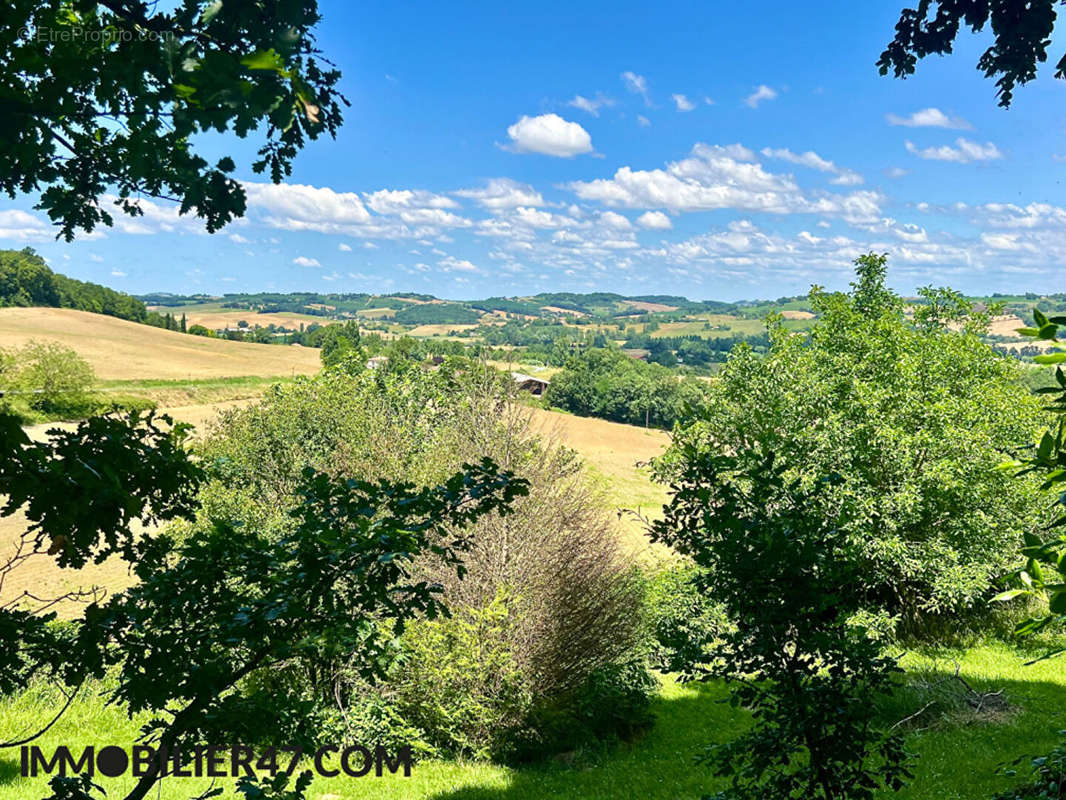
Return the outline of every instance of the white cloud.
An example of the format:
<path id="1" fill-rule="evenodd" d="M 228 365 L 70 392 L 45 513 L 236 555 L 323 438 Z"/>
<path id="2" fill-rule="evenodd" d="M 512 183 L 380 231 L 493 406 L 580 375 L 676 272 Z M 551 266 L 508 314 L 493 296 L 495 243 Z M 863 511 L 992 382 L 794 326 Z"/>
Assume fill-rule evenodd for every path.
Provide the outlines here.
<path id="1" fill-rule="evenodd" d="M 249 219 L 279 229 L 390 239 L 435 237 L 445 228 L 472 227 L 472 221 L 449 210 L 460 206 L 452 197 L 421 190 L 383 190 L 362 194 L 335 191 L 329 188 L 294 184 L 273 184 L 252 183 L 244 185 L 249 199 Z"/>
<path id="2" fill-rule="evenodd" d="M 972 129 L 973 125 L 960 117 L 951 117 L 935 107 L 931 107 L 914 112 L 907 116 L 902 116 L 892 113 L 886 114 L 886 119 L 890 125 L 910 127 L 934 127 L 952 129 Z"/>
<path id="3" fill-rule="evenodd" d="M 456 271 L 465 272 L 480 272 L 477 266 L 468 260 L 459 259 L 450 256 L 438 262 L 443 272 L 452 272 Z"/>
<path id="4" fill-rule="evenodd" d="M 620 230 L 632 230 L 632 224 L 628 218 L 623 215 L 610 211 L 606 211 L 599 214 L 599 222 L 609 228 Z"/>
<path id="5" fill-rule="evenodd" d="M 937 147 L 919 148 L 910 141 L 905 142 L 907 151 L 923 159 L 944 161 L 958 163 L 969 163 L 977 161 L 986 161 L 999 159 L 1003 157 L 995 144 L 988 142 L 984 145 L 960 137 L 956 141 L 956 148 L 946 145 Z"/>
<path id="6" fill-rule="evenodd" d="M 644 229 L 655 230 L 668 230 L 673 228 L 672 224 L 668 216 L 662 212 L 656 211 L 648 211 L 638 217 L 636 220 L 637 225 Z"/>
<path id="7" fill-rule="evenodd" d="M 304 256 L 298 256 L 292 259 L 292 263 L 298 266 L 312 268 L 317 268 L 322 266 L 320 262 L 317 259 Z"/>
<path id="8" fill-rule="evenodd" d="M 514 217 L 517 222 L 530 227 L 548 229 L 562 227 L 575 222 L 571 218 L 532 208 L 520 207 L 514 210 Z"/>
<path id="9" fill-rule="evenodd" d="M 777 91 L 765 85 L 759 85 L 753 93 L 745 98 L 744 103 L 752 108 L 757 108 L 761 102 L 776 99 L 778 95 Z"/>
<path id="10" fill-rule="evenodd" d="M 861 191 L 845 195 L 826 193 L 810 196 L 802 191 L 790 175 L 770 173 L 760 163 L 753 163 L 754 153 L 743 145 L 715 146 L 697 144 L 688 158 L 667 164 L 665 169 L 635 170 L 628 166 L 620 167 L 612 178 L 570 183 L 568 187 L 582 199 L 620 208 L 664 209 L 683 212 L 729 209 L 785 214 L 798 213 L 839 216 L 854 224 L 870 224 L 881 218 L 880 205 L 884 198 L 877 192 Z"/>
<path id="11" fill-rule="evenodd" d="M 495 210 L 514 208 L 520 206 L 538 207 L 544 204 L 541 194 L 531 186 L 517 182 L 509 178 L 496 178 L 489 181 L 485 187 L 476 189 L 467 189 L 456 191 L 455 195 L 475 200 L 486 209 Z"/>
<path id="12" fill-rule="evenodd" d="M 824 172 L 833 174 L 835 176 L 830 182 L 835 185 L 852 186 L 864 183 L 864 178 L 856 171 L 840 167 L 833 162 L 823 158 L 813 151 L 797 154 L 786 148 L 773 149 L 765 147 L 761 152 L 765 157 L 778 159 Z"/>
<path id="13" fill-rule="evenodd" d="M 580 124 L 568 121 L 553 113 L 533 117 L 523 116 L 506 130 L 513 143 L 513 149 L 522 153 L 536 153 L 558 157 L 570 158 L 593 150 L 590 136 Z"/>
<path id="14" fill-rule="evenodd" d="M 126 277 L 127 273 L 117 269 L 113 269 L 110 271 L 110 275 L 116 277 Z"/>
<path id="15" fill-rule="evenodd" d="M 885 171 L 886 176 L 893 179 L 899 179 L 909 174 L 909 170 L 898 167 L 893 167 Z"/>
<path id="16" fill-rule="evenodd" d="M 682 112 L 688 112 L 695 109 L 696 105 L 683 94 L 673 94 L 672 97 L 676 105 L 677 111 Z"/>
<path id="17" fill-rule="evenodd" d="M 649 119 L 642 115 L 638 115 L 637 118 L 638 124 L 642 127 L 650 127 L 651 123 Z"/>
<path id="18" fill-rule="evenodd" d="M 458 203 L 448 196 L 421 190 L 380 190 L 372 193 L 364 193 L 364 198 L 367 205 L 374 213 L 385 214 L 398 214 L 411 209 L 455 209 L 459 207 Z"/>
<path id="19" fill-rule="evenodd" d="M 598 117 L 601 108 L 613 106 L 615 101 L 598 92 L 594 98 L 587 98 L 581 95 L 577 95 L 567 103 L 568 106 L 580 109 L 594 116 Z"/>
<path id="20" fill-rule="evenodd" d="M 0 238 L 24 241 L 38 241 L 50 238 L 55 235 L 45 221 L 34 215 L 24 211 L 12 209 L 0 211 Z"/>
<path id="21" fill-rule="evenodd" d="M 642 96 L 646 105 L 650 106 L 651 103 L 646 78 L 631 71 L 627 71 L 622 73 L 620 77 L 628 91 Z"/>
<path id="22" fill-rule="evenodd" d="M 343 252 L 352 252 L 352 247 L 345 243 L 341 243 L 338 245 L 338 249 Z"/>
<path id="23" fill-rule="evenodd" d="M 316 230 L 325 231 L 334 226 L 363 225 L 371 221 L 371 216 L 358 195 L 354 193 L 340 193 L 326 187 L 317 187 L 299 184 L 245 183 L 244 187 L 248 198 L 249 207 L 263 212 L 278 227 L 291 230 Z"/>

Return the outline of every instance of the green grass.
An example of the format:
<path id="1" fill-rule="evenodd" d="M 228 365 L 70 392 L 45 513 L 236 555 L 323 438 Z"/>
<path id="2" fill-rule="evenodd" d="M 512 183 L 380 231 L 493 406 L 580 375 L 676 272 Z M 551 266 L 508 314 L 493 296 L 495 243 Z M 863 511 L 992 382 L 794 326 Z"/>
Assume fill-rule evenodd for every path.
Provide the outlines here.
<path id="1" fill-rule="evenodd" d="M 415 764 L 411 777 L 315 779 L 308 800 L 360 800 L 364 798 L 393 798 L 397 800 L 539 800 L 543 798 L 578 798 L 592 800 L 627 797 L 655 800 L 694 798 L 723 786 L 692 761 L 704 744 L 734 737 L 745 725 L 744 714 L 719 701 L 727 695 L 723 686 L 680 686 L 667 679 L 655 705 L 656 725 L 638 740 L 602 752 L 515 769 L 492 765 L 437 762 Z M 904 800 L 980 800 L 1018 781 L 995 775 L 997 765 L 1021 755 L 1035 754 L 1052 747 L 1058 730 L 1066 727 L 1066 674 L 1061 661 L 1052 660 L 1026 667 L 1022 662 L 1033 655 L 995 641 L 968 648 L 906 653 L 904 663 L 910 671 L 951 680 L 957 662 L 960 674 L 979 692 L 1003 688 L 1010 707 L 988 715 L 956 711 L 919 719 L 907 738 L 907 747 L 917 755 L 914 783 L 896 796 Z M 56 745 L 118 744 L 128 748 L 137 737 L 137 725 L 95 694 L 76 701 L 64 718 L 37 743 L 49 751 Z M 56 698 L 38 690 L 0 704 L 0 737 L 13 738 L 43 724 L 57 709 Z M 0 751 L 0 800 L 25 800 L 43 795 L 43 785 L 17 776 L 17 752 Z M 187 779 L 166 780 L 158 796 L 163 800 L 184 800 L 207 788 L 207 780 Z M 901 718 L 923 699 L 920 694 L 905 692 L 886 712 L 886 719 Z M 132 778 L 99 779 L 110 797 L 120 797 L 132 786 Z"/>

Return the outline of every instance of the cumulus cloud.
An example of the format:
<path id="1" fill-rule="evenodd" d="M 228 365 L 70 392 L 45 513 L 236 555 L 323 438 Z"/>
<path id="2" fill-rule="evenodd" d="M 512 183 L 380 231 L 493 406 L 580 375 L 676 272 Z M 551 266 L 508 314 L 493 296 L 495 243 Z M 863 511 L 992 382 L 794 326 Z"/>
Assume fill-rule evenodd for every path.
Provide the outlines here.
<path id="1" fill-rule="evenodd" d="M 245 244 L 249 243 L 249 240 L 240 234 L 235 233 L 228 236 L 229 240 L 234 243 L 241 244 Z"/>
<path id="2" fill-rule="evenodd" d="M 910 141 L 904 143 L 908 152 L 926 160 L 935 160 L 959 163 L 966 163 L 996 160 L 1002 158 L 1002 154 L 993 142 L 988 142 L 984 145 L 961 137 L 956 140 L 954 148 L 948 145 L 936 147 L 920 148 Z"/>
<path id="3" fill-rule="evenodd" d="M 696 105 L 683 94 L 676 94 L 676 93 L 671 96 L 675 103 L 677 111 L 682 112 L 688 112 L 695 109 Z"/>
<path id="4" fill-rule="evenodd" d="M 411 209 L 454 209 L 459 207 L 458 203 L 448 196 L 421 190 L 381 190 L 364 194 L 367 206 L 376 213 L 383 214 L 398 214 Z"/>
<path id="5" fill-rule="evenodd" d="M 850 186 L 864 184 L 864 178 L 856 171 L 838 166 L 833 162 L 823 158 L 813 151 L 797 154 L 786 148 L 773 149 L 765 147 L 761 152 L 764 157 L 783 160 L 795 164 L 831 174 L 835 176 L 830 182 L 836 185 Z"/>
<path id="6" fill-rule="evenodd" d="M 341 243 L 338 245 L 338 249 L 343 252 L 352 252 L 352 247 L 345 243 Z"/>
<path id="7" fill-rule="evenodd" d="M 744 103 L 752 108 L 757 108 L 761 102 L 768 101 L 776 99 L 778 95 L 777 91 L 766 85 L 759 85 L 754 92 L 745 98 Z"/>
<path id="8" fill-rule="evenodd" d="M 650 106 L 651 104 L 646 78 L 631 71 L 625 71 L 620 76 L 627 90 L 632 93 L 641 95 L 646 105 Z"/>
<path id="9" fill-rule="evenodd" d="M 638 115 L 637 118 L 638 124 L 642 127 L 650 127 L 651 123 L 649 119 L 642 115 Z"/>
<path id="10" fill-rule="evenodd" d="M 422 190 L 383 190 L 361 194 L 350 192 L 337 192 L 329 188 L 294 184 L 246 183 L 245 188 L 248 197 L 249 219 L 283 230 L 306 231 L 378 238 L 422 238 L 436 236 L 445 228 L 472 227 L 472 221 L 450 210 L 458 207 L 458 203 L 451 197 Z"/>
<path id="11" fill-rule="evenodd" d="M 549 113 L 535 117 L 523 116 L 506 130 L 512 142 L 512 150 L 522 153 L 535 153 L 557 157 L 568 158 L 593 151 L 590 135 L 580 124 L 568 121 L 553 113 Z"/>
<path id="12" fill-rule="evenodd" d="M 624 208 L 665 209 L 681 212 L 731 209 L 782 214 L 799 213 L 840 216 L 855 224 L 869 224 L 880 218 L 881 195 L 875 192 L 860 191 L 845 195 L 826 193 L 812 197 L 803 192 L 790 175 L 771 173 L 755 160 L 754 152 L 742 145 L 716 146 L 697 144 L 688 158 L 667 164 L 665 169 L 636 170 L 628 166 L 620 167 L 612 178 L 570 183 L 567 187 L 584 200 L 599 202 L 611 207 Z"/>
<path id="13" fill-rule="evenodd" d="M 443 272 L 480 272 L 478 267 L 468 260 L 460 259 L 449 256 L 438 262 Z"/>
<path id="14" fill-rule="evenodd" d="M 19 210 L 12 209 L 0 211 L 0 238 L 24 241 L 38 241 L 51 238 L 55 235 L 46 222 L 33 214 Z"/>
<path id="15" fill-rule="evenodd" d="M 371 216 L 357 193 L 337 192 L 327 187 L 317 187 L 299 184 L 245 183 L 244 187 L 248 200 L 249 207 L 265 214 L 267 221 L 274 223 L 276 227 L 291 230 L 317 230 L 326 232 L 331 226 L 362 225 L 370 222 Z"/>
<path id="16" fill-rule="evenodd" d="M 653 230 L 668 230 L 673 228 L 672 224 L 668 216 L 662 212 L 656 211 L 648 211 L 636 218 L 637 225 L 644 229 Z"/>
<path id="17" fill-rule="evenodd" d="M 614 100 L 598 92 L 594 98 L 587 98 L 581 95 L 577 95 L 567 103 L 568 106 L 580 109 L 598 118 L 600 109 L 604 107 L 609 107 L 614 105 Z"/>
<path id="18" fill-rule="evenodd" d="M 534 207 L 541 206 L 545 203 L 540 193 L 527 184 L 523 184 L 509 178 L 496 178 L 489 181 L 484 187 L 473 189 L 465 189 L 454 192 L 458 196 L 473 199 L 486 209 L 495 210 L 513 208 L 521 206 Z"/>
<path id="19" fill-rule="evenodd" d="M 318 268 L 322 266 L 320 262 L 317 259 L 304 256 L 297 256 L 292 261 L 292 263 L 298 266 L 312 268 Z"/>
<path id="20" fill-rule="evenodd" d="M 886 114 L 886 119 L 890 125 L 909 127 L 932 127 L 967 130 L 973 127 L 968 121 L 960 117 L 953 117 L 946 114 L 937 108 L 931 107 L 914 112 L 906 117 L 892 113 Z"/>

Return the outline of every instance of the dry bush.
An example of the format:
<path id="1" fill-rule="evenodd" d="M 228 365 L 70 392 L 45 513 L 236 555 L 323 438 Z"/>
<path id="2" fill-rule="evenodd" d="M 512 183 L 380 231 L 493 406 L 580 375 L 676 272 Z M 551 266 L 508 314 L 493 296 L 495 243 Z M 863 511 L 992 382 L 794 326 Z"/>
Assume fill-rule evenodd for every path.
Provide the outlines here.
<path id="1" fill-rule="evenodd" d="M 615 521 L 603 499 L 587 483 L 575 453 L 531 431 L 528 410 L 516 402 L 510 381 L 491 370 L 467 363 L 428 374 L 417 369 L 403 374 L 364 373 L 353 377 L 336 371 L 275 390 L 258 406 L 230 413 L 200 447 L 203 455 L 221 466 L 224 477 L 205 490 L 211 507 L 239 513 L 256 524 L 285 524 L 278 511 L 289 505 L 298 472 L 306 465 L 355 479 L 404 479 L 420 484 L 435 482 L 486 456 L 530 482 L 530 494 L 518 502 L 512 515 L 487 517 L 462 534 L 471 542 L 464 578 L 426 558 L 415 566 L 419 576 L 442 584 L 447 602 L 460 614 L 488 609 L 501 595 L 507 597 L 507 624 L 493 624 L 494 648 L 500 635 L 532 706 L 565 706 L 599 670 L 634 658 L 641 644 L 643 583 L 625 555 Z M 440 664 L 455 663 L 454 653 L 441 653 Z"/>

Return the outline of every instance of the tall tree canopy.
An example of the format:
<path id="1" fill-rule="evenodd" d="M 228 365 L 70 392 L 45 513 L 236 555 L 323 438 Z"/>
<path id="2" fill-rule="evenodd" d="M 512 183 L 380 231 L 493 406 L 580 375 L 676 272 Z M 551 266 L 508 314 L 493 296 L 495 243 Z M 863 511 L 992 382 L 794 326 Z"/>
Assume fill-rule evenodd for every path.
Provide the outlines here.
<path id="1" fill-rule="evenodd" d="M 896 36 L 881 55 L 877 65 L 882 76 L 892 71 L 895 77 L 904 77 L 915 73 L 917 60 L 931 54 L 950 54 L 963 23 L 976 33 L 990 25 L 995 41 L 980 57 L 977 66 L 987 78 L 995 78 L 1000 107 L 1009 108 L 1015 86 L 1029 82 L 1036 77 L 1038 64 L 1045 62 L 1051 35 L 1057 16 L 1055 6 L 1063 4 L 1063 0 L 919 0 L 917 8 L 904 8 L 896 27 Z M 1055 78 L 1066 79 L 1066 54 L 1056 64 Z"/>
<path id="2" fill-rule="evenodd" d="M 143 213 L 136 201 L 144 196 L 178 201 L 181 213 L 195 213 L 212 233 L 246 210 L 245 192 L 232 174 L 237 165 L 227 155 L 212 165 L 194 150 L 193 137 L 206 131 L 233 132 L 243 139 L 255 131 L 264 139 L 252 168 L 277 182 L 290 173 L 292 160 L 307 141 L 327 132 L 333 136 L 340 124 L 343 99 L 335 89 L 340 73 L 319 57 L 311 30 L 319 19 L 316 0 L 224 3 L 220 0 L 184 0 L 171 11 L 137 0 L 12 0 L 0 12 L 0 188 L 13 198 L 19 192 L 39 195 L 38 207 L 46 211 L 69 242 L 78 230 L 91 231 L 98 224 L 112 225 L 108 204 L 136 217 Z"/>

